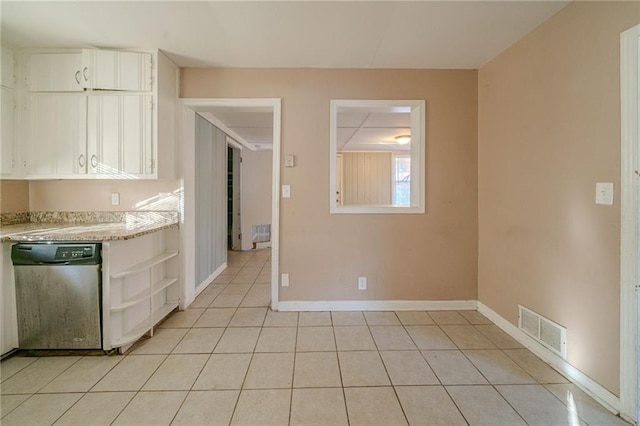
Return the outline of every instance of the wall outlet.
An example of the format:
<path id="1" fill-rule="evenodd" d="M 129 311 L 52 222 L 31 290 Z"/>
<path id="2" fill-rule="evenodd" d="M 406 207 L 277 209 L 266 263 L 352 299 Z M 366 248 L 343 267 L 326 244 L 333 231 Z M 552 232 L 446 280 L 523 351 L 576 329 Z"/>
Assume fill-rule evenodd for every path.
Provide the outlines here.
<path id="1" fill-rule="evenodd" d="M 291 186 L 289 185 L 283 185 L 282 188 L 282 198 L 291 198 Z"/>
<path id="2" fill-rule="evenodd" d="M 281 276 L 281 286 L 284 287 L 288 287 L 289 285 L 289 274 L 283 273 Z"/>
<path id="3" fill-rule="evenodd" d="M 361 290 L 366 290 L 367 288 L 367 278 L 365 277 L 358 277 L 358 289 Z"/>
<path id="4" fill-rule="evenodd" d="M 111 196 L 111 204 L 115 206 L 119 205 L 120 203 L 120 194 L 118 193 L 112 193 Z"/>

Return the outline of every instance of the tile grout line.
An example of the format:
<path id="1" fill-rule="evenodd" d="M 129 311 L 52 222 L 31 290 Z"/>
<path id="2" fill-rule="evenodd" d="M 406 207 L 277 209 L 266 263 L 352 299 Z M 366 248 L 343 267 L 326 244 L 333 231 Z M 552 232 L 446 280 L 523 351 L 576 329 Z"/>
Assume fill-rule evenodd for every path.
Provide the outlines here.
<path id="1" fill-rule="evenodd" d="M 238 392 L 238 397 L 234 406 L 230 419 L 230 423 L 233 422 L 233 418 L 235 417 L 239 403 L 241 396 L 242 398 L 242 393 L 245 389 L 245 385 L 253 360 L 255 354 L 255 350 L 261 334 L 263 328 L 261 328 L 253 348 L 243 379 L 242 383 L 240 384 L 240 388 Z M 232 316 L 227 326 L 227 330 L 233 318 Z M 235 311 L 237 312 L 238 307 Z M 265 318 L 266 320 L 266 313 Z M 263 322 L 264 325 L 264 319 Z"/>
<path id="2" fill-rule="evenodd" d="M 295 368 L 298 351 L 297 350 L 298 337 L 299 321 L 299 312 L 296 318 L 296 331 L 294 340 L 293 351 L 293 363 L 291 383 L 290 394 L 289 402 L 288 425 L 291 425 L 292 414 L 293 404 L 293 392 L 295 380 Z"/>
<path id="3" fill-rule="evenodd" d="M 345 388 L 342 376 L 342 370 L 340 361 L 338 353 L 338 348 L 337 339 L 335 331 L 335 325 L 333 317 L 334 313 L 330 311 L 330 315 L 332 326 L 332 330 L 334 338 L 334 342 L 336 349 L 335 354 L 338 367 L 338 372 L 340 381 L 340 385 L 342 392 L 345 412 L 347 421 L 347 425 L 350 425 L 349 412 L 347 404 L 347 399 L 346 395 Z M 360 314 L 363 316 L 364 320 L 364 314 Z M 365 322 L 366 325 L 366 319 Z"/>
<path id="4" fill-rule="evenodd" d="M 400 399 L 397 393 L 396 387 L 391 378 L 387 367 L 381 354 L 379 349 L 378 344 L 375 340 L 375 337 L 373 337 L 373 333 L 371 333 L 375 344 L 378 351 L 378 355 L 380 358 L 390 383 L 391 387 L 400 407 L 405 420 L 408 426 L 410 423 L 408 417 Z M 406 331 L 395 311 L 392 311 L 397 321 L 398 320 L 402 327 L 402 330 L 406 332 Z M 412 340 L 412 342 L 415 347 L 415 344 Z"/>
<path id="5" fill-rule="evenodd" d="M 449 387 L 491 386 L 493 390 L 499 394 L 501 399 L 505 401 L 510 408 L 526 423 L 523 416 L 515 408 L 503 395 L 497 388 L 504 385 L 524 387 L 525 386 L 538 386 L 554 396 L 564 407 L 568 409 L 567 404 L 564 404 L 561 399 L 547 388 L 546 384 L 554 384 L 552 383 L 543 383 L 531 375 L 525 367 L 516 362 L 506 351 L 511 348 L 503 348 L 496 343 L 490 338 L 479 330 L 476 324 L 474 324 L 464 316 L 463 317 L 471 326 L 485 337 L 492 344 L 497 348 L 463 349 L 457 343 L 452 340 L 442 327 L 450 324 L 439 324 L 434 321 L 434 325 L 452 342 L 456 349 L 455 350 L 463 355 L 464 359 L 486 380 L 487 384 L 477 385 L 460 383 L 459 385 L 444 385 L 429 363 L 423 352 L 430 349 L 420 350 L 414 339 L 406 330 L 407 325 L 400 321 L 400 325 L 414 345 L 416 349 L 398 349 L 400 350 L 389 349 L 389 351 L 410 351 L 417 350 L 431 370 L 439 384 L 429 385 L 404 385 L 412 387 L 435 386 L 443 388 L 450 399 L 466 423 L 469 424 L 469 422 L 461 411 L 458 405 L 449 392 Z M 514 383 L 494 384 L 489 381 L 485 375 L 473 362 L 465 352 L 470 350 L 473 351 L 498 351 L 533 380 L 533 383 Z M 190 331 L 197 329 L 202 327 L 195 327 L 196 323 L 204 314 L 208 310 L 220 309 L 217 307 L 208 306 L 202 308 L 202 312 L 194 322 L 188 327 L 167 327 L 176 329 L 187 328 L 186 332 L 170 350 L 167 354 L 156 354 L 165 356 L 161 362 L 149 376 L 145 382 L 135 391 L 115 390 L 117 391 L 104 391 L 107 393 L 132 393 L 133 395 L 120 411 L 115 416 L 113 421 L 117 420 L 127 408 L 131 406 L 133 400 L 142 393 L 171 392 L 179 391 L 173 389 L 169 391 L 160 389 L 144 391 L 143 388 L 166 362 L 171 355 L 193 355 L 201 353 L 195 353 L 175 354 L 173 353 L 186 338 Z M 223 331 L 196 376 L 174 414 L 171 421 L 175 421 L 178 415 L 185 405 L 190 393 L 194 391 L 195 384 L 202 374 L 207 364 L 211 359 L 223 336 L 227 330 L 231 329 L 247 327 L 254 327 L 253 325 L 239 326 L 230 326 L 231 322 L 242 306 L 240 306 L 251 290 L 255 285 L 256 278 L 251 286 L 244 294 L 242 299 L 238 305 L 232 308 L 233 312 L 225 327 L 204 327 L 205 328 L 223 328 Z M 260 331 L 254 344 L 250 359 L 241 385 L 231 413 L 230 422 L 236 414 L 240 397 L 244 389 L 250 368 L 257 350 L 260 339 L 264 330 L 267 317 L 270 311 L 268 306 L 259 326 Z M 95 388 L 100 381 L 109 374 L 126 358 L 150 355 L 157 355 L 155 354 L 133 354 L 129 353 L 124 355 L 123 359 L 112 367 L 99 378 L 87 391 L 75 392 L 52 392 L 55 394 L 83 394 L 75 402 L 54 420 L 54 422 L 63 417 Z M 319 352 L 335 353 L 336 359 L 338 363 L 338 370 L 344 403 L 344 407 L 347 417 L 347 422 L 349 422 L 349 413 L 346 401 L 346 397 L 345 388 L 362 387 L 362 386 L 351 386 L 345 387 L 342 378 L 342 373 L 337 342 L 336 327 L 332 312 L 328 310 L 330 321 L 330 325 L 333 335 L 334 351 L 321 351 Z M 369 324 L 364 313 L 356 310 L 365 318 L 365 325 L 374 344 L 375 350 L 385 370 L 387 377 L 402 411 L 406 421 L 409 420 L 397 392 L 396 386 L 391 379 L 387 366 L 382 358 L 380 346 L 373 335 L 371 327 L 375 327 L 375 324 Z M 298 333 L 301 328 L 300 323 L 300 314 L 297 312 L 295 326 L 296 330 L 293 349 L 293 362 L 290 391 L 289 406 L 289 425 L 292 421 L 293 407 L 293 397 L 295 377 L 295 371 L 297 354 L 302 352 L 298 351 L 297 345 L 298 341 Z M 50 380 L 38 390 L 31 394 L 26 394 L 27 398 L 10 411 L 4 414 L 4 418 L 36 395 L 46 395 L 51 393 L 38 393 L 43 389 L 61 376 L 79 362 L 86 357 L 81 357 Z M 40 360 L 39 358 L 9 376 L 13 377 Z M 232 283 L 226 283 L 222 288 L 214 297 L 213 301 L 224 292 Z M 313 389 L 332 388 L 331 387 L 302 387 L 298 389 Z M 363 386 L 368 388 L 387 387 L 389 385 L 381 385 L 380 386 Z M 261 390 L 282 390 L 282 388 L 266 388 Z M 398 313 L 393 311 L 396 319 L 400 319 Z M 571 385 L 571 381 L 561 383 Z M 291 353 L 286 351 L 277 353 Z M 424 312 L 431 318 L 427 311 Z M 245 308 L 256 308 L 249 306 Z M 579 420 L 584 421 L 581 416 Z M 315 328 L 313 327 L 303 327 L 306 328 Z M 264 308 L 263 305 L 258 308 Z M 245 264 L 250 261 L 248 259 Z"/>

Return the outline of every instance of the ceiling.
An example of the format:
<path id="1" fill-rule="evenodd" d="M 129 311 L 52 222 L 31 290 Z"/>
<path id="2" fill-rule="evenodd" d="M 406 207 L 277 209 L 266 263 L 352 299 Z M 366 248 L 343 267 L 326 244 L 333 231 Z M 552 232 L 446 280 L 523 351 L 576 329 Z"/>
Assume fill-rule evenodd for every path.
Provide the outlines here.
<path id="1" fill-rule="evenodd" d="M 180 67 L 272 67 L 478 69 L 564 7 L 569 1 L 526 0 L 472 1 L 327 1 L 182 1 L 14 1 L 0 0 L 1 43 L 14 48 L 160 48 Z M 250 146 L 264 148 L 272 143 L 271 112 L 222 108 L 209 112 Z M 389 141 L 399 133 L 409 133 L 407 126 L 396 123 L 384 127 L 374 115 L 361 117 L 356 129 L 345 126 L 339 130 L 339 144 L 346 144 L 342 149 L 374 149 L 379 142 Z"/>
<path id="2" fill-rule="evenodd" d="M 149 1 L 145 2 L 129 1 L 13 1 L 1 0 L 2 43 L 14 48 L 37 47 L 81 47 L 122 48 L 142 47 L 163 49 L 179 67 L 318 67 L 341 68 L 442 68 L 477 69 L 569 3 L 565 1 L 299 1 Z"/>
<path id="3" fill-rule="evenodd" d="M 336 148 L 338 152 L 343 151 L 410 151 L 410 144 L 399 146 L 394 137 L 411 134 L 411 113 L 403 112 L 399 113 L 379 112 L 350 112 L 338 112 L 337 123 Z"/>
<path id="4" fill-rule="evenodd" d="M 270 108 L 262 107 L 219 107 L 202 107 L 194 109 L 207 119 L 213 117 L 221 122 L 227 129 L 229 135 L 236 139 L 244 145 L 251 149 L 271 149 L 273 142 L 273 113 Z M 218 125 L 214 120 L 213 124 Z"/>

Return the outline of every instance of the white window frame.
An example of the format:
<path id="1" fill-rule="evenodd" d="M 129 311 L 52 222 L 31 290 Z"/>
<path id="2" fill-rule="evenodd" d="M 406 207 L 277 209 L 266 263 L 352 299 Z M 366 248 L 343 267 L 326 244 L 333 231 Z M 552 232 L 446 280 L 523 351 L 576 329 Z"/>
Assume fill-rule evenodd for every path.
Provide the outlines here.
<path id="1" fill-rule="evenodd" d="M 425 212 L 425 177 L 426 173 L 425 152 L 425 100 L 331 100 L 330 105 L 330 181 L 329 196 L 330 214 L 421 214 Z M 355 205 L 340 205 L 336 202 L 337 138 L 338 111 L 350 108 L 356 109 L 395 110 L 403 108 L 411 113 L 411 189 L 411 206 L 377 206 Z"/>
<path id="2" fill-rule="evenodd" d="M 396 186 L 398 182 L 396 179 L 397 173 L 397 158 L 407 158 L 411 159 L 411 155 L 403 152 L 393 152 L 392 155 L 392 204 L 395 206 L 397 202 L 396 191 Z"/>

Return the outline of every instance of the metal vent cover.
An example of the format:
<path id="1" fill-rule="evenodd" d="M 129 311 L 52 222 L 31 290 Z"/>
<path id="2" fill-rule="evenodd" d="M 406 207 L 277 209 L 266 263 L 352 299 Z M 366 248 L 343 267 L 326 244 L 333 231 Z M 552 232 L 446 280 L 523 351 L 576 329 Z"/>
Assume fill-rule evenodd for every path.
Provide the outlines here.
<path id="1" fill-rule="evenodd" d="M 566 328 L 521 305 L 518 305 L 519 311 L 519 328 L 531 337 L 555 353 L 566 359 L 567 355 L 566 340 Z"/>

